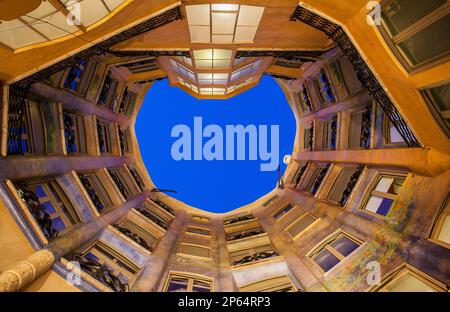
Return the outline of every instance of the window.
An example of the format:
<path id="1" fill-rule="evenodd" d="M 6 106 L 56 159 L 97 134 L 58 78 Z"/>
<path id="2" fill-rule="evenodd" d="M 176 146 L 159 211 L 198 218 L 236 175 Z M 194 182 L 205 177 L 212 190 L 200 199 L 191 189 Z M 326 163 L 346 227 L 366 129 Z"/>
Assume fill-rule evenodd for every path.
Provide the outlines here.
<path id="1" fill-rule="evenodd" d="M 304 113 L 309 112 L 313 112 L 313 108 L 309 95 L 306 84 L 302 84 L 302 89 L 298 95 L 300 105 L 301 105 L 302 110 Z"/>
<path id="2" fill-rule="evenodd" d="M 386 216 L 393 204 L 405 180 L 405 175 L 400 175 L 380 173 L 376 176 L 375 181 L 370 188 L 370 192 L 364 206 L 364 210 L 381 216 Z"/>
<path id="3" fill-rule="evenodd" d="M 148 203 L 145 203 L 138 211 L 148 219 L 166 231 L 170 224 L 171 223 L 159 214 L 154 211 L 149 205 Z"/>
<path id="4" fill-rule="evenodd" d="M 93 78 L 97 67 L 97 62 L 93 58 L 89 59 L 83 59 L 69 69 L 67 76 L 64 82 L 64 88 L 71 90 L 84 97 L 86 94 Z"/>
<path id="5" fill-rule="evenodd" d="M 449 56 L 450 46 L 450 38 L 447 31 L 450 25 L 449 3 L 445 0 L 409 1 L 410 0 L 391 0 L 384 3 L 381 14 L 382 20 L 382 26 L 380 26 L 380 31 L 390 47 L 399 60 L 408 71 L 416 69 L 425 65 L 432 64 L 445 59 Z"/>
<path id="6" fill-rule="evenodd" d="M 109 129 L 109 125 L 104 122 L 97 120 L 97 134 L 98 138 L 99 150 L 101 154 L 107 154 L 111 153 L 111 141 Z"/>
<path id="7" fill-rule="evenodd" d="M 186 233 L 193 234 L 195 234 L 205 236 L 210 236 L 211 234 L 209 230 L 207 229 L 195 227 L 189 226 L 186 231 Z"/>
<path id="8" fill-rule="evenodd" d="M 128 219 L 121 223 L 118 229 L 121 232 L 132 239 L 142 246 L 148 250 L 153 251 L 155 246 L 157 242 L 157 238 L 153 235 L 147 230 L 143 227 L 132 221 Z M 128 235 L 127 231 L 131 231 L 132 235 Z"/>
<path id="9" fill-rule="evenodd" d="M 235 85 L 232 85 L 227 88 L 227 94 L 237 91 L 242 88 L 248 85 L 254 81 L 254 79 L 252 76 L 244 81 Z"/>
<path id="10" fill-rule="evenodd" d="M 250 214 L 246 214 L 248 215 L 244 215 L 235 217 L 228 218 L 224 220 L 224 224 L 225 226 L 242 222 L 256 219 Z"/>
<path id="11" fill-rule="evenodd" d="M 309 164 L 309 162 L 304 163 L 300 164 L 291 182 L 293 184 L 297 187 L 299 184 Z"/>
<path id="12" fill-rule="evenodd" d="M 182 243 L 179 248 L 179 253 L 191 256 L 197 257 L 210 259 L 211 257 L 211 249 L 207 247 L 197 245 L 189 244 Z"/>
<path id="13" fill-rule="evenodd" d="M 195 85 L 191 83 L 186 81 L 179 77 L 177 77 L 179 83 L 189 89 L 193 91 L 193 92 L 198 94 L 198 87 Z"/>
<path id="14" fill-rule="evenodd" d="M 336 150 L 337 144 L 337 134 L 338 120 L 337 115 L 334 115 L 334 116 L 327 120 L 323 122 L 321 122 L 322 128 L 322 150 Z"/>
<path id="15" fill-rule="evenodd" d="M 209 85 L 213 84 L 218 85 L 223 85 L 227 84 L 228 80 L 228 73 L 199 73 L 197 74 L 199 81 L 199 83 Z"/>
<path id="16" fill-rule="evenodd" d="M 295 287 L 288 276 L 280 276 L 264 280 L 248 285 L 240 287 L 239 291 L 242 292 L 293 292 L 297 291 Z"/>
<path id="17" fill-rule="evenodd" d="M 335 74 L 336 77 L 340 77 L 336 80 L 338 80 L 340 84 L 344 84 L 343 88 L 344 87 L 347 91 L 350 96 L 362 89 L 361 84 L 351 63 L 345 56 L 336 61 L 331 64 L 331 69 Z"/>
<path id="18" fill-rule="evenodd" d="M 108 169 L 108 171 L 112 179 L 121 193 L 125 199 L 130 199 L 133 195 L 133 193 L 130 187 L 130 183 L 132 182 L 125 169 L 126 168 L 122 168 L 118 169 Z"/>
<path id="19" fill-rule="evenodd" d="M 112 110 L 114 110 L 115 102 L 116 98 L 116 94 L 118 83 L 116 79 L 114 79 L 112 75 L 110 70 L 108 70 L 104 80 L 103 84 L 98 101 L 98 104 L 106 107 Z"/>
<path id="20" fill-rule="evenodd" d="M 329 104 L 335 101 L 335 97 L 328 77 L 324 69 L 322 69 L 318 77 L 319 78 L 314 79 L 313 81 L 321 106 Z"/>
<path id="21" fill-rule="evenodd" d="M 264 245 L 256 246 L 251 248 L 230 252 L 230 257 L 231 265 L 234 266 L 262 261 L 278 256 L 277 252 L 276 252 L 269 243 Z"/>
<path id="22" fill-rule="evenodd" d="M 422 94 L 426 101 L 431 111 L 442 128 L 450 138 L 450 83 L 448 83 L 443 85 L 423 90 Z"/>
<path id="23" fill-rule="evenodd" d="M 30 100 L 26 100 L 22 107 L 22 104 L 10 106 L 8 113 L 8 154 L 46 154 L 46 127 L 44 121 L 44 116 L 39 103 Z"/>
<path id="24" fill-rule="evenodd" d="M 450 193 L 449 193 L 442 206 L 438 213 L 437 217 L 433 226 L 431 234 L 431 239 L 432 239 L 441 243 L 448 248 L 450 248 Z"/>
<path id="25" fill-rule="evenodd" d="M 259 225 L 253 225 L 237 231 L 233 231 L 229 233 L 226 233 L 226 241 L 233 241 L 246 238 L 252 237 L 265 233 L 263 229 Z"/>
<path id="26" fill-rule="evenodd" d="M 102 213 L 106 209 L 112 207 L 112 202 L 106 190 L 101 182 L 99 177 L 94 173 L 87 174 L 83 174 L 79 173 L 78 176 L 86 191 L 93 203 L 99 213 Z"/>
<path id="27" fill-rule="evenodd" d="M 145 189 L 145 185 L 139 174 L 138 170 L 135 168 L 129 165 L 128 164 L 128 168 L 129 170 L 131 175 L 135 181 L 139 188 L 141 192 Z"/>
<path id="28" fill-rule="evenodd" d="M 111 289 L 120 292 L 129 290 L 140 271 L 140 267 L 135 264 L 130 260 L 112 247 L 100 241 L 98 241 L 90 248 L 85 252 L 81 254 L 75 254 L 72 260 L 78 261 L 82 270 L 90 276 Z"/>
<path id="29" fill-rule="evenodd" d="M 311 195 L 315 195 L 320 187 L 328 171 L 329 165 L 330 164 L 323 165 L 313 164 L 309 170 L 308 174 L 302 182 L 302 189 L 307 192 L 313 194 Z"/>
<path id="30" fill-rule="evenodd" d="M 363 168 L 362 166 L 357 168 L 343 168 L 339 173 L 336 179 L 328 196 L 328 200 L 332 202 L 341 206 L 344 206 L 352 192 L 352 191 L 356 184 L 362 172 Z"/>
<path id="31" fill-rule="evenodd" d="M 133 92 L 130 91 L 127 86 L 126 86 L 123 93 L 121 101 L 118 108 L 118 113 L 123 114 L 124 114 L 129 117 L 130 117 L 133 112 L 136 102 L 137 98 L 137 94 Z"/>
<path id="32" fill-rule="evenodd" d="M 86 138 L 84 129 L 84 125 L 82 117 L 68 112 L 63 112 L 64 134 L 65 138 L 66 148 L 67 154 L 86 154 Z"/>
<path id="33" fill-rule="evenodd" d="M 73 225 L 81 222 L 81 220 L 72 204 L 60 186 L 56 181 L 47 181 L 45 182 L 32 183 L 18 182 L 14 183 L 15 188 L 20 198 L 26 206 L 44 234 L 47 239 L 52 239 L 65 232 Z"/>
<path id="34" fill-rule="evenodd" d="M 225 69 L 229 68 L 232 54 L 232 50 L 216 49 L 202 49 L 200 50 L 194 50 L 193 53 L 195 61 L 195 65 L 197 69 Z"/>
<path id="35" fill-rule="evenodd" d="M 388 145 L 398 145 L 402 146 L 407 144 L 406 143 L 400 133 L 397 129 L 394 124 L 389 118 L 386 114 L 383 113 L 383 129 L 384 143 Z"/>
<path id="36" fill-rule="evenodd" d="M 313 147 L 313 144 L 314 126 L 312 123 L 311 127 L 307 128 L 304 129 L 304 149 L 306 149 L 312 151 Z"/>
<path id="37" fill-rule="evenodd" d="M 230 81 L 234 82 L 243 77 L 248 76 L 256 72 L 258 69 L 262 61 L 260 60 L 256 60 L 258 61 L 253 62 L 242 67 L 232 72 Z"/>
<path id="38" fill-rule="evenodd" d="M 118 127 L 118 131 L 120 148 L 122 156 L 126 153 L 130 152 L 129 151 L 128 138 L 126 130 L 122 130 L 122 129 L 119 125 Z"/>
<path id="39" fill-rule="evenodd" d="M 326 273 L 339 263 L 353 252 L 361 245 L 361 242 L 357 240 L 352 238 L 343 232 L 339 231 L 323 242 L 311 253 L 307 256 L 311 259 Z"/>
<path id="40" fill-rule="evenodd" d="M 283 207 L 277 211 L 276 212 L 273 216 L 276 220 L 278 220 L 288 213 L 290 211 L 296 206 L 290 202 L 289 204 Z"/>
<path id="41" fill-rule="evenodd" d="M 170 273 L 167 284 L 164 291 L 171 292 L 211 292 L 212 288 L 212 280 L 208 279 L 204 277 L 196 276 L 189 276 L 178 274 L 174 274 Z"/>
<path id="42" fill-rule="evenodd" d="M 186 78 L 190 79 L 191 81 L 196 82 L 196 79 L 193 71 L 192 71 L 186 67 L 178 63 L 173 60 L 170 60 L 170 62 L 174 71 L 179 74 Z"/>
<path id="43" fill-rule="evenodd" d="M 210 219 L 207 217 L 195 215 L 193 215 L 192 218 L 194 221 L 205 222 L 209 222 Z"/>
<path id="44" fill-rule="evenodd" d="M 302 216 L 288 227 L 286 230 L 294 239 L 296 238 L 304 231 L 316 221 L 318 219 L 310 213 L 306 213 L 306 214 Z"/>
<path id="45" fill-rule="evenodd" d="M 185 7 L 190 33 L 191 43 L 252 43 L 264 10 L 264 7 L 251 6 L 234 4 L 205 4 L 201 5 L 188 5 Z"/>
<path id="46" fill-rule="evenodd" d="M 348 149 L 370 149 L 371 124 L 371 109 L 369 108 L 364 110 L 352 113 L 350 116 L 349 132 L 348 139 Z"/>
<path id="47" fill-rule="evenodd" d="M 382 281 L 380 286 L 375 287 L 372 291 L 389 292 L 443 292 L 447 291 L 446 286 L 443 284 L 424 273 L 407 264 L 404 264 L 397 269 L 386 277 Z"/>

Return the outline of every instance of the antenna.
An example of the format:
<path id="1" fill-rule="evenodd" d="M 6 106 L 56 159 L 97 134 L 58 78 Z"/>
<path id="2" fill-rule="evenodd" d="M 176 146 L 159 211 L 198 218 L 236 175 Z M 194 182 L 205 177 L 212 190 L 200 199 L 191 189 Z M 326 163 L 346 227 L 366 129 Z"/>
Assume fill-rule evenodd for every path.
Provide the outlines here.
<path id="1" fill-rule="evenodd" d="M 177 193 L 177 191 L 176 190 L 164 189 L 153 188 L 151 191 L 152 192 L 158 193 L 160 192 L 164 192 Z"/>

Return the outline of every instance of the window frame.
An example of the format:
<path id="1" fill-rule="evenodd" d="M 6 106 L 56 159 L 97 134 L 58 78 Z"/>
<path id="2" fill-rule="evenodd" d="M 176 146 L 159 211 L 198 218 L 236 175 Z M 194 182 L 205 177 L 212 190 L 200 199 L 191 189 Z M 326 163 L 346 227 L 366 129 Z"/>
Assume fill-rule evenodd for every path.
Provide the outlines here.
<path id="1" fill-rule="evenodd" d="M 186 292 L 192 292 L 193 286 L 194 286 L 194 282 L 197 281 L 208 284 L 210 285 L 209 292 L 214 292 L 214 279 L 199 274 L 182 272 L 180 271 L 169 271 L 161 291 L 166 292 L 168 292 L 169 287 L 172 279 L 173 278 L 187 279 L 188 281 L 186 289 L 185 293 Z"/>
<path id="2" fill-rule="evenodd" d="M 63 120 L 64 144 L 66 151 L 66 155 L 83 155 L 87 154 L 87 144 L 85 128 L 83 117 L 75 113 L 70 112 L 64 109 L 62 113 L 63 114 L 62 118 Z M 67 148 L 68 143 L 66 133 L 65 120 L 66 116 L 72 119 L 73 124 L 74 128 L 73 130 L 75 134 L 76 139 L 75 137 L 76 152 L 69 152 Z M 82 126 L 82 130 L 80 129 Z"/>
<path id="3" fill-rule="evenodd" d="M 437 105 L 434 101 L 430 93 L 431 89 L 437 88 L 443 86 L 450 84 L 450 81 L 446 81 L 446 82 L 436 85 L 426 87 L 419 90 L 422 96 L 434 118 L 446 135 L 450 138 L 450 124 L 446 123 L 446 119 L 450 119 L 450 110 L 441 111 Z"/>
<path id="4" fill-rule="evenodd" d="M 287 274 L 281 276 L 272 277 L 265 279 L 261 280 L 248 284 L 239 287 L 239 292 L 277 292 L 290 286 L 290 291 L 285 292 L 295 292 L 299 291 Z"/>
<path id="5" fill-rule="evenodd" d="M 272 217 L 278 222 L 291 212 L 297 205 L 295 205 L 295 204 L 290 202 L 285 204 L 281 207 L 277 209 L 272 213 Z M 291 206 L 289 210 L 287 211 L 284 210 L 288 207 Z M 281 216 L 278 215 L 281 214 Z M 279 216 L 278 218 L 276 217 Z"/>
<path id="6" fill-rule="evenodd" d="M 403 183 L 399 191 L 401 191 L 409 176 L 409 173 L 405 173 L 390 171 L 392 172 L 384 171 L 377 171 L 376 173 L 367 187 L 364 193 L 359 209 L 361 211 L 372 216 L 385 220 L 390 212 L 397 199 L 400 194 L 393 194 L 376 191 L 374 191 L 379 181 L 384 177 L 390 177 L 399 178 L 399 177 L 404 179 Z M 383 215 L 366 210 L 367 203 L 372 195 L 393 200 L 393 201 L 386 215 Z M 382 196 L 387 195 L 388 196 Z"/>
<path id="7" fill-rule="evenodd" d="M 131 269 L 135 269 L 136 273 L 130 278 L 130 283 L 127 283 L 130 289 L 144 268 L 135 263 L 118 249 L 104 241 L 98 240 L 90 244 L 86 249 L 85 247 L 81 253 L 83 257 L 98 245 L 102 245 L 102 246 L 110 255 L 114 257 L 114 260 L 109 258 L 115 265 L 119 266 L 116 261 L 120 261 Z M 115 291 L 100 281 L 82 269 L 81 268 L 81 272 L 83 279 L 87 279 L 90 282 L 101 285 L 106 289 L 110 291 Z M 123 274 L 121 270 L 116 270 L 120 273 L 128 277 L 127 275 Z M 132 274 L 134 272 L 128 271 Z"/>
<path id="8" fill-rule="evenodd" d="M 430 231 L 429 238 L 431 241 L 444 247 L 448 249 L 450 249 L 450 243 L 448 243 L 444 241 L 439 240 L 439 235 L 442 229 L 446 216 L 450 215 L 450 193 L 448 193 L 441 205 L 433 220 L 433 224 Z"/>
<path id="9" fill-rule="evenodd" d="M 308 252 L 306 256 L 310 261 L 314 267 L 318 269 L 325 275 L 333 271 L 337 267 L 341 264 L 347 259 L 358 251 L 365 243 L 365 242 L 358 238 L 341 229 L 337 230 L 329 235 L 315 246 Z M 315 256 L 325 249 L 334 256 L 340 261 L 326 272 L 314 259 Z M 342 255 L 341 253 L 331 246 L 330 245 L 342 236 L 344 236 L 352 241 L 358 245 L 358 247 L 346 256 Z"/>
<path id="10" fill-rule="evenodd" d="M 390 32 L 382 17 L 381 20 L 381 25 L 376 26 L 376 28 L 381 35 L 389 49 L 394 55 L 396 59 L 407 72 L 411 74 L 447 62 L 450 58 L 450 52 L 448 51 L 423 62 L 418 64 L 414 65 L 412 63 L 397 45 L 413 36 L 443 18 L 450 13 L 450 7 L 448 1 L 446 3 L 432 11 L 404 29 L 404 30 L 394 36 Z M 393 0 L 382 0 L 381 5 L 381 11 L 388 6 Z M 377 12 L 375 8 L 370 14 L 374 20 L 375 19 Z"/>
<path id="11" fill-rule="evenodd" d="M 285 231 L 291 236 L 294 241 L 298 239 L 304 232 L 315 224 L 321 218 L 317 217 L 309 212 L 306 213 L 302 215 L 291 223 L 290 225 L 285 228 Z M 307 217 L 308 216 L 309 216 L 316 219 L 301 231 L 299 232 L 294 236 L 289 230 L 290 229 Z"/>
<path id="12" fill-rule="evenodd" d="M 448 290 L 445 284 L 435 279 L 427 274 L 412 266 L 407 263 L 404 263 L 394 269 L 384 276 L 380 284 L 369 287 L 368 292 L 391 292 L 385 288 L 390 284 L 394 283 L 409 273 L 411 275 L 429 286 L 434 289 L 438 292 L 444 292 L 448 291 Z"/>

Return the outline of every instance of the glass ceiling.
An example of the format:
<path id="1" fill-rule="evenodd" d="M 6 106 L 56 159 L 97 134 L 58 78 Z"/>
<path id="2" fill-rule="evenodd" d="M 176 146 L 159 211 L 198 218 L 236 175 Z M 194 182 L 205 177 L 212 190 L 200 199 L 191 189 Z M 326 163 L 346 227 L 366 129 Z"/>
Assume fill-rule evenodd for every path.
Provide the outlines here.
<path id="1" fill-rule="evenodd" d="M 96 23 L 117 9 L 118 10 L 120 5 L 129 0 L 49 0 L 43 2 L 34 10 L 21 16 L 7 21 L 2 19 L 0 25 L 0 43 L 12 49 L 18 49 L 35 44 L 47 42 L 80 32 L 86 31 L 86 28 Z"/>
<path id="2" fill-rule="evenodd" d="M 222 43 L 226 44 L 235 43 L 252 43 L 254 38 L 264 10 L 264 7 L 233 4 L 205 4 L 201 5 L 190 5 L 186 6 L 186 12 L 190 33 L 192 43 Z"/>

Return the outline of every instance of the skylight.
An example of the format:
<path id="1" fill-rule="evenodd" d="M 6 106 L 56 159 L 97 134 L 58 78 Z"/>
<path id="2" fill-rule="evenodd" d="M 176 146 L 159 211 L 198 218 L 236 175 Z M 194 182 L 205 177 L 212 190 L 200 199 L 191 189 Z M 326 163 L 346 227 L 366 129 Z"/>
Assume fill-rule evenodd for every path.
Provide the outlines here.
<path id="1" fill-rule="evenodd" d="M 197 69 L 225 69 L 229 68 L 232 54 L 232 50 L 218 49 L 203 49 L 199 50 L 194 50 L 193 52 L 195 63 Z"/>
<path id="2" fill-rule="evenodd" d="M 205 4 L 201 5 L 189 5 L 185 7 L 191 38 L 191 42 L 196 43 L 249 43 L 253 42 L 257 29 L 264 11 L 264 7 L 233 4 Z"/>
<path id="3" fill-rule="evenodd" d="M 39 43 L 48 42 L 52 40 L 61 38 L 81 31 L 85 31 L 86 28 L 98 22 L 119 7 L 125 0 L 63 0 L 59 1 L 44 1 L 34 10 L 24 15 L 8 21 L 2 20 L 0 24 L 0 43 L 12 49 L 17 49 Z M 59 7 L 56 3 L 60 3 Z"/>

